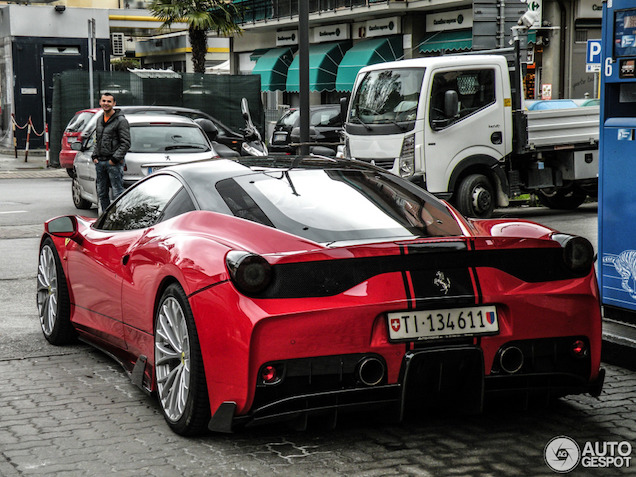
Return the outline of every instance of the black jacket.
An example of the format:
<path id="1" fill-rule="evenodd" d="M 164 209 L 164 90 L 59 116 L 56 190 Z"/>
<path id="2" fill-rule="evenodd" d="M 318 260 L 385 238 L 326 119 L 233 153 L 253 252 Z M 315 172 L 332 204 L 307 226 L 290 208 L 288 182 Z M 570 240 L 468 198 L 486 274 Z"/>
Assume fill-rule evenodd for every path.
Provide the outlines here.
<path id="1" fill-rule="evenodd" d="M 103 117 L 98 120 L 96 128 L 96 144 L 93 152 L 92 157 L 101 160 L 112 160 L 113 163 L 122 163 L 126 153 L 130 147 L 130 130 L 128 122 L 120 110 L 115 110 L 114 115 L 104 124 Z"/>

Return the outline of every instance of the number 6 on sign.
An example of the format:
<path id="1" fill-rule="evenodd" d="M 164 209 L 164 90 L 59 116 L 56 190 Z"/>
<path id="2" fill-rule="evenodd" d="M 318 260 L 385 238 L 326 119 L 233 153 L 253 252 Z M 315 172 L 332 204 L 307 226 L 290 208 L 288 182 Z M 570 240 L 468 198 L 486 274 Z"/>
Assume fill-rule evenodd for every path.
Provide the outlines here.
<path id="1" fill-rule="evenodd" d="M 605 66 L 604 70 L 605 76 L 606 76 L 608 77 L 612 75 L 612 59 L 609 57 L 608 56 L 605 60 Z"/>

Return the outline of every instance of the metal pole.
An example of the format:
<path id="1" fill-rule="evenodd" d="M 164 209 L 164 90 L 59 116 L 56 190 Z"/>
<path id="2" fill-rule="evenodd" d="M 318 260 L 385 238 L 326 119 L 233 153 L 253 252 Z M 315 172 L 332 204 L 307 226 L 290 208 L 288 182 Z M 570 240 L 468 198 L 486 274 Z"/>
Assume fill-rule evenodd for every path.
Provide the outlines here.
<path id="1" fill-rule="evenodd" d="M 90 96 L 89 100 L 90 108 L 94 108 L 94 88 L 93 67 L 93 63 L 95 55 L 95 18 L 88 19 L 88 42 L 89 76 L 89 92 Z"/>
<path id="2" fill-rule="evenodd" d="M 43 56 L 41 56 L 40 67 L 41 65 L 41 75 L 42 97 L 42 103 L 43 123 L 44 135 L 46 151 L 46 164 L 48 168 L 49 163 L 48 130 L 48 126 L 46 110 L 46 100 L 45 77 Z"/>
<path id="3" fill-rule="evenodd" d="M 309 88 L 309 39 L 308 0 L 299 0 L 299 79 L 300 101 L 300 138 L 301 144 L 300 151 L 301 155 L 309 155 L 309 135 L 310 113 Z"/>

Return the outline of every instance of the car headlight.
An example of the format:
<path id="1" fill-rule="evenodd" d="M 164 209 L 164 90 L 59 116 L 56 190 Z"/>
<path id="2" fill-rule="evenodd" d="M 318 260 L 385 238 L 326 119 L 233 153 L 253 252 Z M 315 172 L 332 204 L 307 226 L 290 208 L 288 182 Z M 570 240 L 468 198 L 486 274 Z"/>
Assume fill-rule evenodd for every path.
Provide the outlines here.
<path id="1" fill-rule="evenodd" d="M 272 277 L 272 270 L 271 266 L 262 256 L 243 251 L 230 251 L 226 257 L 226 264 L 232 281 L 239 291 L 248 294 L 257 294 L 264 290 L 270 284 Z"/>
<path id="2" fill-rule="evenodd" d="M 592 245 L 587 239 L 583 237 L 564 234 L 555 234 L 551 237 L 562 245 L 563 253 L 563 259 L 566 266 L 575 273 L 587 272 L 592 266 L 595 260 L 595 253 Z"/>
<path id="3" fill-rule="evenodd" d="M 402 146 L 399 159 L 399 173 L 401 177 L 408 177 L 414 175 L 414 164 L 415 156 L 414 152 L 415 148 L 415 135 L 411 135 L 406 137 L 405 136 Z"/>

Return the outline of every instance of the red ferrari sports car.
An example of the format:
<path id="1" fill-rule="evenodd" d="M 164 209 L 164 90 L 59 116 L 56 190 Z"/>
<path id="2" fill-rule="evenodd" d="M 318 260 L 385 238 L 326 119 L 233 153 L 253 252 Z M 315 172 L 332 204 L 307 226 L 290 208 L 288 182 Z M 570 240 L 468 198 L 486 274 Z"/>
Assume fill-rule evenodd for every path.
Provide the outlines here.
<path id="1" fill-rule="evenodd" d="M 270 158 L 221 159 L 180 165 L 158 171 L 127 190 L 97 220 L 73 215 L 48 220 L 40 246 L 36 301 L 45 339 L 58 346 L 79 338 L 107 352 L 121 363 L 137 386 L 157 394 L 166 421 L 177 434 L 190 435 L 210 430 L 228 432 L 244 426 L 290 419 L 301 427 L 312 414 L 334 419 L 341 411 L 381 407 L 397 420 L 412 413 L 430 413 L 440 401 L 456 411 L 480 411 L 485 396 L 511 394 L 552 398 L 577 393 L 600 394 L 605 370 L 600 368 L 601 320 L 592 246 L 586 239 L 557 232 L 535 223 L 517 220 L 468 220 L 449 205 L 403 179 L 368 164 L 327 158 L 278 156 Z"/>

